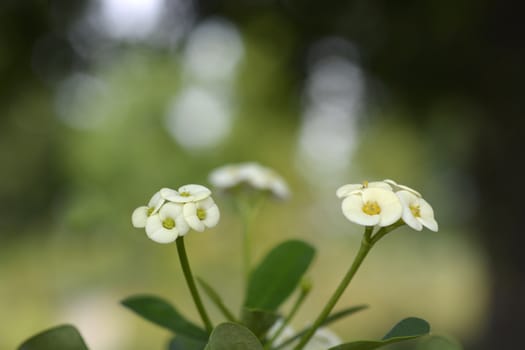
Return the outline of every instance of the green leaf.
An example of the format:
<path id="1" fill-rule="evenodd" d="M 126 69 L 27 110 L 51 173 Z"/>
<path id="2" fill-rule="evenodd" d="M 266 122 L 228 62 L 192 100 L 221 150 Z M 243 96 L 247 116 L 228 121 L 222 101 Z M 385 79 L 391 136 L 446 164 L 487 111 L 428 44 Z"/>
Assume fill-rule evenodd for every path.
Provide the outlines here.
<path id="1" fill-rule="evenodd" d="M 197 276 L 197 280 L 201 287 L 210 299 L 217 307 L 228 321 L 234 322 L 238 322 L 233 314 L 225 305 L 218 293 L 207 283 L 203 280 Z"/>
<path id="2" fill-rule="evenodd" d="M 168 302 L 160 298 L 155 296 L 140 295 L 126 298 L 121 303 L 142 317 L 177 334 L 180 334 L 190 338 L 207 341 L 208 337 L 206 331 L 186 319 Z"/>
<path id="3" fill-rule="evenodd" d="M 428 334 L 430 330 L 430 325 L 425 320 L 418 318 L 414 317 L 410 317 L 403 320 L 396 324 L 381 340 L 386 341 L 395 338 L 412 338 L 417 337 Z"/>
<path id="4" fill-rule="evenodd" d="M 388 344 L 380 341 L 354 341 L 356 342 L 352 342 L 339 345 L 335 347 L 330 348 L 329 350 L 371 350 L 376 349 Z"/>
<path id="5" fill-rule="evenodd" d="M 273 311 L 277 309 L 281 303 L 287 299 L 297 286 L 300 280 L 312 261 L 315 253 L 315 249 L 307 243 L 297 240 L 290 240 L 279 245 L 269 252 L 268 254 L 250 276 L 247 291 L 246 299 L 243 305 L 248 308 L 253 309 L 259 309 Z"/>
<path id="6" fill-rule="evenodd" d="M 209 342 L 204 350 L 263 350 L 263 347 L 255 335 L 247 328 L 241 325 L 227 322 L 219 325 L 211 333 Z"/>
<path id="7" fill-rule="evenodd" d="M 266 333 L 271 327 L 279 318 L 279 315 L 273 312 L 263 310 L 243 308 L 242 315 L 242 323 L 256 335 L 260 340 L 264 337 Z"/>
<path id="8" fill-rule="evenodd" d="M 435 335 L 428 338 L 420 342 L 416 348 L 416 350 L 463 350 L 462 346 L 457 340 L 447 337 Z"/>
<path id="9" fill-rule="evenodd" d="M 179 335 L 178 335 L 172 339 L 169 344 L 168 349 L 171 350 L 202 350 L 206 347 L 206 343 L 205 341 L 189 338 Z"/>
<path id="10" fill-rule="evenodd" d="M 359 341 L 342 344 L 331 348 L 328 350 L 371 350 L 379 348 L 388 344 L 409 340 L 429 334 L 430 326 L 426 321 L 419 318 L 411 317 L 403 320 L 398 323 L 379 341 Z"/>
<path id="11" fill-rule="evenodd" d="M 46 330 L 31 337 L 19 346 L 18 350 L 88 350 L 88 348 L 77 329 L 71 325 L 61 325 L 56 327 Z"/>

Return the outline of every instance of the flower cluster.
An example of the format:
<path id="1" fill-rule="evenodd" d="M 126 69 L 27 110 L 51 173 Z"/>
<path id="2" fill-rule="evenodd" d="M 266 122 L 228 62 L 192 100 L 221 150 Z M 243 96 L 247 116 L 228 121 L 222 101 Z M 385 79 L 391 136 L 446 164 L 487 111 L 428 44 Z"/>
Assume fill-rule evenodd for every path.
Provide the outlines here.
<path id="1" fill-rule="evenodd" d="M 154 241 L 160 243 L 170 243 L 176 240 L 178 236 L 183 236 L 188 232 L 190 228 L 200 232 L 204 231 L 208 227 L 214 227 L 218 222 L 220 217 L 220 213 L 218 208 L 211 196 L 211 191 L 203 185 L 190 184 L 181 187 L 177 190 L 167 188 L 163 188 L 152 196 L 147 206 L 141 206 L 135 209 L 132 215 L 132 223 L 135 228 L 144 228 L 148 237 Z"/>
<path id="2" fill-rule="evenodd" d="M 343 214 L 352 222 L 365 226 L 378 226 L 383 227 L 391 225 L 401 220 L 413 229 L 420 231 L 425 227 L 433 231 L 438 231 L 438 225 L 434 217 L 433 209 L 428 202 L 423 199 L 421 194 L 412 188 L 398 184 L 394 180 L 388 180 L 369 182 L 366 181 L 361 184 L 347 184 L 337 189 L 336 194 L 339 198 L 343 198 L 342 207 Z"/>
<path id="3" fill-rule="evenodd" d="M 209 178 L 210 183 L 215 187 L 222 190 L 228 190 L 239 186 L 246 185 L 257 190 L 268 191 L 277 198 L 281 199 L 285 199 L 290 196 L 290 192 L 288 186 L 281 176 L 271 169 L 254 162 L 246 162 L 248 163 L 231 164 L 219 167 L 211 172 Z"/>

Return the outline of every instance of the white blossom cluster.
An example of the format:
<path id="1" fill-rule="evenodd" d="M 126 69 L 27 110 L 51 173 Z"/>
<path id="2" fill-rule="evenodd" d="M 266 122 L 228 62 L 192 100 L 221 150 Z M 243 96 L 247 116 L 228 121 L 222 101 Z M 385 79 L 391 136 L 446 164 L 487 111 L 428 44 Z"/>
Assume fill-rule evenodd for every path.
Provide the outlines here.
<path id="1" fill-rule="evenodd" d="M 394 180 L 387 180 L 371 182 L 366 181 L 361 184 L 347 184 L 337 189 L 336 194 L 338 198 L 343 198 L 342 207 L 343 214 L 350 221 L 365 226 L 378 226 L 382 227 L 391 225 L 402 219 L 407 225 L 420 232 L 424 226 L 433 231 L 438 231 L 438 225 L 435 219 L 433 210 L 429 203 L 423 199 L 421 194 L 412 188 L 398 184 Z"/>
<path id="2" fill-rule="evenodd" d="M 160 243 L 170 243 L 176 240 L 178 236 L 183 236 L 191 229 L 201 232 L 207 228 L 214 227 L 218 222 L 220 218 L 219 208 L 215 203 L 211 196 L 211 191 L 203 185 L 189 184 L 181 187 L 177 190 L 167 188 L 163 188 L 152 196 L 147 206 L 141 206 L 135 209 L 132 215 L 132 223 L 135 228 L 144 228 L 148 237 L 154 241 Z"/>
<path id="3" fill-rule="evenodd" d="M 264 191 L 268 191 L 277 198 L 281 199 L 285 199 L 290 196 L 290 192 L 288 186 L 282 177 L 273 170 L 254 162 L 247 162 L 245 163 L 231 164 L 225 165 L 215 169 L 210 173 L 209 180 L 212 185 L 218 189 L 223 190 L 231 189 L 244 184 L 254 189 Z"/>

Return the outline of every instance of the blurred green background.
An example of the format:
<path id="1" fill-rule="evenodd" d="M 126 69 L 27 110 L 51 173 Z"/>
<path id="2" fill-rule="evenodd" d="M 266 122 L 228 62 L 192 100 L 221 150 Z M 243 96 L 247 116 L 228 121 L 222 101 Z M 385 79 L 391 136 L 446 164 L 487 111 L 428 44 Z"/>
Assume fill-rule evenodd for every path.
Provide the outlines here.
<path id="1" fill-rule="evenodd" d="M 117 303 L 133 293 L 156 293 L 174 302 L 177 307 L 198 321 L 177 261 L 175 246 L 156 244 L 130 225 L 130 213 L 161 187 L 176 187 L 188 183 L 206 183 L 209 170 L 229 162 L 256 161 L 273 168 L 287 179 L 294 196 L 287 202 L 267 202 L 254 226 L 254 248 L 256 260 L 276 243 L 293 236 L 315 244 L 319 251 L 311 275 L 315 288 L 293 324 L 298 329 L 313 319 L 352 260 L 360 239 L 360 228 L 344 219 L 334 190 L 341 184 L 389 178 L 420 190 L 434 208 L 440 232 L 399 230 L 378 244 L 338 306 L 368 303 L 372 308 L 332 327 L 345 340 L 380 336 L 401 317 L 420 316 L 431 322 L 434 332 L 458 337 L 468 349 L 508 349 L 518 342 L 525 315 L 522 244 L 525 240 L 518 220 L 521 216 L 523 76 L 524 51 L 520 12 L 497 1 L 305 1 L 161 0 L 25 1 L 6 0 L 0 4 L 0 349 L 11 349 L 36 332 L 63 322 L 75 323 L 93 350 L 162 349 L 169 338 L 168 333 L 137 318 Z M 241 305 L 240 222 L 221 195 L 215 196 L 223 215 L 219 226 L 203 234 L 192 234 L 185 240 L 195 274 L 206 278 L 235 309 Z M 220 317 L 210 304 L 214 321 Z"/>

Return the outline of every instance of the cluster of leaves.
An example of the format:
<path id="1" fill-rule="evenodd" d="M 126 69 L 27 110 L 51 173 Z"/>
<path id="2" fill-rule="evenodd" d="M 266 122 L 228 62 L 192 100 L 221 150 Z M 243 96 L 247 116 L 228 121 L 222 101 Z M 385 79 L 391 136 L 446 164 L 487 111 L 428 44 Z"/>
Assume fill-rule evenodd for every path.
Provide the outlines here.
<path id="1" fill-rule="evenodd" d="M 272 249 L 250 275 L 245 298 L 239 318 L 235 317 L 224 304 L 220 296 L 211 286 L 199 278 L 200 286 L 214 304 L 221 310 L 227 321 L 216 326 L 210 334 L 186 318 L 169 302 L 153 295 L 138 295 L 129 297 L 122 301 L 123 305 L 149 321 L 172 332 L 174 336 L 168 346 L 168 350 L 262 350 L 268 340 L 268 331 L 281 316 L 278 309 L 293 293 L 298 287 L 304 274 L 310 265 L 315 255 L 315 249 L 307 243 L 296 240 L 289 240 Z M 329 350 L 371 350 L 393 343 L 412 339 L 429 334 L 430 325 L 424 320 L 412 317 L 404 319 L 394 326 L 380 341 L 355 341 L 333 347 Z M 88 348 L 78 331 L 73 326 L 65 325 L 45 331 L 30 338 L 20 346 L 19 350 L 87 350 Z M 360 305 L 341 310 L 330 315 L 324 325 L 364 309 L 367 305 Z M 306 332 L 305 328 L 273 349 L 282 349 L 289 346 Z M 453 346 L 443 347 L 444 342 L 440 343 L 441 349 L 459 349 Z M 432 340 L 431 345 L 437 343 Z"/>

